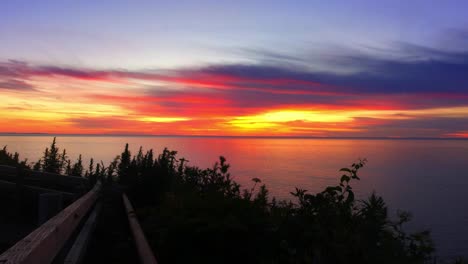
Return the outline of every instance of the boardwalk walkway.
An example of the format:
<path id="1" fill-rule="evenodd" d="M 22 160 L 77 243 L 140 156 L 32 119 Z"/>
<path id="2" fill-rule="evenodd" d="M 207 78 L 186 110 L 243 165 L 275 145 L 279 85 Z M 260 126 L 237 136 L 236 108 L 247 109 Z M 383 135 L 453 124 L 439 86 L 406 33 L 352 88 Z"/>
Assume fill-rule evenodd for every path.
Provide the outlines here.
<path id="1" fill-rule="evenodd" d="M 130 202 L 119 185 L 114 183 L 103 183 L 99 181 L 91 188 L 87 188 L 89 181 L 83 178 L 24 170 L 19 170 L 13 167 L 5 166 L 0 166 L 0 199 L 0 208 L 3 212 L 0 216 L 0 263 L 22 264 L 57 263 L 77 264 L 82 263 L 157 263 L 141 229 Z M 23 224 L 19 219 L 26 219 L 31 220 Z"/>
<path id="2" fill-rule="evenodd" d="M 101 197 L 103 204 L 98 220 L 97 225 L 89 245 L 88 250 L 83 263 L 138 263 L 138 257 L 131 234 L 127 218 L 122 201 L 122 190 L 116 184 L 112 185 L 104 186 Z"/>

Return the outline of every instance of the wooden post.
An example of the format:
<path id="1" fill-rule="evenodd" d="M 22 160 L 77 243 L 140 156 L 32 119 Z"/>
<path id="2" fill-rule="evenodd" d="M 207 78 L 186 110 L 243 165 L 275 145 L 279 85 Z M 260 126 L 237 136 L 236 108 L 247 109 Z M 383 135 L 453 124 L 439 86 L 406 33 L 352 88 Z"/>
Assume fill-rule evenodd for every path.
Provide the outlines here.
<path id="1" fill-rule="evenodd" d="M 21 167 L 17 167 L 16 183 L 15 190 L 15 207 L 16 213 L 15 211 L 16 217 L 19 219 L 21 217 L 22 213 L 22 199 L 24 180 L 24 171 Z"/>

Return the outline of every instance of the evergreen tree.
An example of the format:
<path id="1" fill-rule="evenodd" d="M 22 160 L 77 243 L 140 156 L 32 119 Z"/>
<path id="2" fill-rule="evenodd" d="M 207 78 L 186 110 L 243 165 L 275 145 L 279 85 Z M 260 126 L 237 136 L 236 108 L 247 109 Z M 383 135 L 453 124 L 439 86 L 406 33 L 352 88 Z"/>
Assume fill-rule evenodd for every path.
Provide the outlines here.
<path id="1" fill-rule="evenodd" d="M 80 154 L 79 157 L 77 161 L 73 166 L 71 171 L 71 175 L 81 177 L 83 174 L 83 170 L 82 157 Z"/>
<path id="2" fill-rule="evenodd" d="M 42 170 L 46 172 L 55 173 L 60 173 L 61 171 L 61 164 L 63 164 L 60 157 L 59 150 L 56 146 L 56 137 L 54 137 L 53 141 L 50 147 L 45 149 L 42 167 Z"/>

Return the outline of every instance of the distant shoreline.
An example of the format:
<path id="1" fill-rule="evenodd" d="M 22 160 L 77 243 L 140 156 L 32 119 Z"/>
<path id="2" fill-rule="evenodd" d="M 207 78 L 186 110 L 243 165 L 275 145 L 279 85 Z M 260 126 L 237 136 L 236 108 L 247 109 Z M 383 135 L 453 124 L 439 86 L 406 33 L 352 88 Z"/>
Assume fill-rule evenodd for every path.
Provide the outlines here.
<path id="1" fill-rule="evenodd" d="M 423 137 L 324 137 L 302 136 L 232 136 L 210 135 L 157 135 L 135 134 L 63 134 L 41 133 L 24 133 L 4 132 L 0 132 L 0 136 L 46 136 L 69 137 L 138 137 L 171 138 L 211 138 L 254 139 L 320 139 L 359 140 L 468 140 L 468 138 L 463 138 L 449 137 L 445 138 Z"/>

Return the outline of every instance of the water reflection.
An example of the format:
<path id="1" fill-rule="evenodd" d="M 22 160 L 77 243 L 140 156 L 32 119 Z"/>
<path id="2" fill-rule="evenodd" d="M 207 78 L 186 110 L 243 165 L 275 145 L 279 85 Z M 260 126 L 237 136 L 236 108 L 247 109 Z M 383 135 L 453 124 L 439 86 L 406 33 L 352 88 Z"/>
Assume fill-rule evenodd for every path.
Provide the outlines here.
<path id="1" fill-rule="evenodd" d="M 59 137 L 57 141 L 60 148 L 66 148 L 70 158 L 75 160 L 81 153 L 86 161 L 93 157 L 98 161 L 109 162 L 122 151 L 126 143 L 130 143 L 130 149 L 134 154 L 141 145 L 146 149 L 152 148 L 158 153 L 165 147 L 179 151 L 179 157 L 184 157 L 190 160 L 190 164 L 210 168 L 220 155 L 225 156 L 231 165 L 231 173 L 235 179 L 246 187 L 251 187 L 251 178 L 258 177 L 266 184 L 273 195 L 282 198 L 290 198 L 289 193 L 296 185 L 316 193 L 326 186 L 337 183 L 340 175 L 339 169 L 352 163 L 359 158 L 366 158 L 370 161 L 361 171 L 361 181 L 354 185 L 359 196 L 363 197 L 375 190 L 389 203 L 391 209 L 401 208 L 412 212 L 416 216 L 410 229 L 431 227 L 440 255 L 454 255 L 462 253 L 468 257 L 468 226 L 464 224 L 468 221 L 468 194 L 465 190 L 468 186 L 468 171 L 465 166 L 468 162 L 468 141 L 434 140 L 374 140 L 316 139 L 213 138 L 159 137 Z M 0 140 L 1 145 L 8 145 L 9 151 L 16 151 L 32 162 L 37 160 L 51 141 L 53 137 L 37 136 L 2 136 Z"/>

